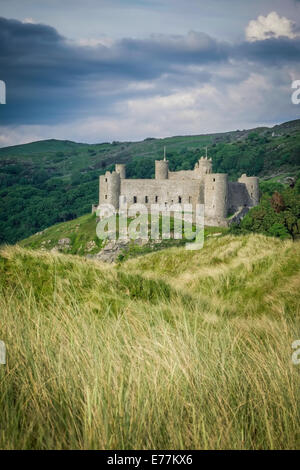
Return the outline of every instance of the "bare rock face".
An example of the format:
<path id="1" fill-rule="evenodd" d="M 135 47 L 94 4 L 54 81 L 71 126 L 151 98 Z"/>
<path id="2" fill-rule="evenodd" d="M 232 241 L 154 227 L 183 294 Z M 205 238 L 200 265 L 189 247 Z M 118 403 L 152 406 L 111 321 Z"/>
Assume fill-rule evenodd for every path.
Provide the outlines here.
<path id="1" fill-rule="evenodd" d="M 111 263 L 116 261 L 120 254 L 122 254 L 124 249 L 128 246 L 129 242 L 129 240 L 124 240 L 121 239 L 117 240 L 108 240 L 103 248 L 99 253 L 94 256 L 95 259 L 106 262 Z"/>
<path id="2" fill-rule="evenodd" d="M 71 242 L 70 238 L 63 238 L 57 241 L 58 244 L 51 249 L 51 252 L 67 252 L 71 247 Z M 44 246 L 42 243 L 42 251 L 44 247 Z M 46 243 L 45 241 L 44 243 Z"/>
<path id="3" fill-rule="evenodd" d="M 66 247 L 70 246 L 71 241 L 70 238 L 63 238 L 59 240 L 58 241 L 58 246 L 62 247 Z"/>
<path id="4" fill-rule="evenodd" d="M 148 243 L 148 240 L 141 239 L 137 239 L 133 241 L 126 239 L 119 239 L 117 240 L 108 240 L 103 248 L 100 252 L 95 255 L 90 255 L 86 256 L 90 259 L 93 258 L 93 259 L 105 262 L 111 263 L 116 262 L 119 256 L 125 253 L 129 249 L 129 245 L 132 244 L 142 246 Z"/>
<path id="5" fill-rule="evenodd" d="M 95 247 L 96 248 L 97 245 L 96 245 L 95 241 L 91 240 L 93 241 L 89 241 L 86 245 L 86 248 L 88 252 L 92 251 Z"/>

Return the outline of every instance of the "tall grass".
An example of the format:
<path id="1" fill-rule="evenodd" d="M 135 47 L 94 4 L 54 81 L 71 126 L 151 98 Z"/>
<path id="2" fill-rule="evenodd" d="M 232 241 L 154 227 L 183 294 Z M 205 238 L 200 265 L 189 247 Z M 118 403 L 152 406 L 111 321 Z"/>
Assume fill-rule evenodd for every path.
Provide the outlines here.
<path id="1" fill-rule="evenodd" d="M 226 449 L 299 449 L 299 382 L 300 366 L 291 364 L 292 342 L 299 337 L 299 245 L 254 236 L 237 238 L 227 237 L 207 243 L 201 252 L 189 252 L 182 249 L 170 249 L 127 262 L 123 266 L 116 268 L 85 261 L 75 257 L 29 251 L 16 247 L 3 249 L 0 258 L 0 338 L 6 342 L 8 356 L 6 366 L 0 366 L 0 447 L 6 449 Z M 250 306 L 251 290 L 256 287 L 256 294 Z M 209 256 L 217 258 L 217 262 L 212 261 L 209 269 Z"/>

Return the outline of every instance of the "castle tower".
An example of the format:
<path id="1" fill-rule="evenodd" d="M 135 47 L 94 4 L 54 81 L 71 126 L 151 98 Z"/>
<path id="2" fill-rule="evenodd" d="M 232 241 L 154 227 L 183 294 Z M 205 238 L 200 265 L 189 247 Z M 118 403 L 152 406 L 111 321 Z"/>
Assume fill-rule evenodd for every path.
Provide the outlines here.
<path id="1" fill-rule="evenodd" d="M 105 174 L 100 176 L 100 185 L 99 200 L 99 204 L 110 204 L 114 206 L 116 210 L 119 209 L 120 185 L 120 174 L 115 171 L 111 173 L 108 170 Z"/>
<path id="2" fill-rule="evenodd" d="M 155 163 L 155 179 L 168 179 L 168 160 L 156 160 Z"/>
<path id="3" fill-rule="evenodd" d="M 249 177 L 248 178 L 246 174 L 243 174 L 238 180 L 238 182 L 245 184 L 248 193 L 249 199 L 249 205 L 251 206 L 255 206 L 259 204 L 259 178 L 257 177 Z"/>
<path id="4" fill-rule="evenodd" d="M 208 174 L 211 174 L 212 172 L 212 160 L 206 157 L 201 157 L 195 166 L 195 171 L 201 175 L 203 177 Z"/>
<path id="5" fill-rule="evenodd" d="M 123 179 L 127 178 L 126 177 L 126 165 L 124 164 L 116 164 L 115 167 L 115 171 L 120 174 L 120 178 Z"/>
<path id="6" fill-rule="evenodd" d="M 205 211 L 205 217 L 219 219 L 223 219 L 227 217 L 228 197 L 228 175 L 219 173 L 211 173 L 205 175 L 205 189 L 204 193 Z"/>

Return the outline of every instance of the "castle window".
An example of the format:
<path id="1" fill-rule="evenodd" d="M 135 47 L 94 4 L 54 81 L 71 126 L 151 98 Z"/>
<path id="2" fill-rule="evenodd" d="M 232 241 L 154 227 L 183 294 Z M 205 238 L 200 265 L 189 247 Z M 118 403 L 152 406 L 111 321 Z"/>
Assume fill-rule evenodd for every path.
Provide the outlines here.
<path id="1" fill-rule="evenodd" d="M 158 196 L 155 196 L 155 202 L 158 202 Z"/>
<path id="2" fill-rule="evenodd" d="M 180 195 L 178 198 L 178 202 L 181 203 L 182 201 L 182 199 Z"/>
<path id="3" fill-rule="evenodd" d="M 148 203 L 148 196 L 145 196 L 145 203 Z"/>
<path id="4" fill-rule="evenodd" d="M 214 183 L 215 182 L 215 178 L 213 178 Z"/>
<path id="5" fill-rule="evenodd" d="M 105 195 L 105 199 L 107 199 L 107 195 Z"/>
<path id="6" fill-rule="evenodd" d="M 133 196 L 133 203 L 137 203 L 137 197 L 135 196 Z"/>
<path id="7" fill-rule="evenodd" d="M 189 203 L 191 203 L 191 196 L 189 196 Z"/>
<path id="8" fill-rule="evenodd" d="M 107 178 L 105 178 L 105 182 L 107 182 Z"/>

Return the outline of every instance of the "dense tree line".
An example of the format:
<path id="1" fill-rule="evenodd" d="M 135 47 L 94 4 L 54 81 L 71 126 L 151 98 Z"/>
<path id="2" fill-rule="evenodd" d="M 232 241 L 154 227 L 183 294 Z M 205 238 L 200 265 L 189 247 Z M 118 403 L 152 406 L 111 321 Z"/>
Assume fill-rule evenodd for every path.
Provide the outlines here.
<path id="1" fill-rule="evenodd" d="M 240 225 L 233 225 L 230 230 L 234 233 L 256 232 L 281 238 L 281 239 L 290 238 L 294 240 L 300 237 L 300 173 L 295 184 L 287 188 L 282 187 L 270 194 L 270 192 L 265 192 L 262 196 L 259 205 L 251 209 L 241 222 Z"/>
<path id="2" fill-rule="evenodd" d="M 52 178 L 34 185 L 30 184 L 18 184 L 3 186 L 0 192 L 0 243 L 6 242 L 13 243 L 47 227 L 59 222 L 67 221 L 80 216 L 91 211 L 91 203 L 97 202 L 98 184 L 98 176 L 93 174 L 83 176 L 80 181 L 72 182 L 64 181 L 60 178 Z"/>

